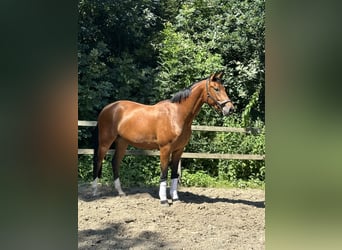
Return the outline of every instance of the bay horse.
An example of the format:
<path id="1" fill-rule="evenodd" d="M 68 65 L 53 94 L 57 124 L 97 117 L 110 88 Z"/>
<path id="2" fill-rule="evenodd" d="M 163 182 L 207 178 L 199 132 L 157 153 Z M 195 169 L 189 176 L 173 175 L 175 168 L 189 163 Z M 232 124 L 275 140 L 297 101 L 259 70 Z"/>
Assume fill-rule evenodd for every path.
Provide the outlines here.
<path id="1" fill-rule="evenodd" d="M 199 112 L 203 104 L 207 103 L 226 116 L 232 113 L 234 109 L 233 103 L 228 96 L 222 83 L 223 72 L 217 72 L 206 78 L 175 94 L 171 99 L 161 101 L 154 105 L 146 105 L 126 100 L 117 101 L 107 105 L 103 108 L 98 117 L 98 121 L 95 130 L 95 142 L 93 164 L 93 179 L 94 195 L 96 195 L 98 178 L 101 178 L 102 170 L 102 162 L 111 145 L 115 143 L 115 151 L 112 161 L 112 166 L 114 177 L 114 186 L 120 196 L 125 194 L 122 190 L 119 177 L 119 172 L 120 164 L 125 154 L 128 145 L 143 149 L 159 149 L 160 153 L 160 165 L 161 171 L 160 180 L 159 195 L 161 204 L 168 204 L 167 195 L 167 178 L 168 166 L 171 165 L 171 176 L 170 195 L 173 202 L 179 199 L 177 191 L 178 179 L 178 164 L 184 149 L 190 138 L 192 121 Z"/>

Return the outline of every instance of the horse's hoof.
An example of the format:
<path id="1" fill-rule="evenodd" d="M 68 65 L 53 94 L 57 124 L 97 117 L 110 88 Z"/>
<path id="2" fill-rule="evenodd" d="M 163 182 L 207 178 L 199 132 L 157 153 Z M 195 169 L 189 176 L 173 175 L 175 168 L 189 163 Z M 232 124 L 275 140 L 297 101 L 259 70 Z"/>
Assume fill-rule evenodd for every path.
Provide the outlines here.
<path id="1" fill-rule="evenodd" d="M 169 204 L 167 200 L 162 200 L 164 201 L 160 201 L 160 204 L 163 206 L 169 206 Z"/>
<path id="2" fill-rule="evenodd" d="M 122 197 L 126 196 L 126 193 L 119 193 L 119 196 Z"/>
<path id="3" fill-rule="evenodd" d="M 180 201 L 178 198 L 176 199 L 172 199 L 172 202 L 175 203 L 179 203 Z"/>

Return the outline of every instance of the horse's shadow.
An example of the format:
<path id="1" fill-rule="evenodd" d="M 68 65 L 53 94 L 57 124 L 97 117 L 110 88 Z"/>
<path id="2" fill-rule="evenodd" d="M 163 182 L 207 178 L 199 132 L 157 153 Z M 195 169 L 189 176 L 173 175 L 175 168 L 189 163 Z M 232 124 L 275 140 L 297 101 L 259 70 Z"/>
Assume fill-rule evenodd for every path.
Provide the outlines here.
<path id="1" fill-rule="evenodd" d="M 181 203 L 191 203 L 196 204 L 211 203 L 215 203 L 219 202 L 235 204 L 242 204 L 259 208 L 265 208 L 265 201 L 254 201 L 242 199 L 236 199 L 221 197 L 211 197 L 204 195 L 192 193 L 188 191 L 183 191 L 179 190 L 178 192 L 180 199 Z M 93 196 L 90 192 L 84 193 L 85 192 L 79 193 L 79 198 L 85 201 L 92 201 L 98 199 L 105 199 L 110 197 L 117 196 L 117 194 L 114 188 L 107 188 L 101 191 L 97 196 Z M 157 200 L 159 200 L 159 191 L 158 187 L 152 187 L 150 188 L 128 188 L 124 189 L 127 196 L 135 196 L 141 194 L 147 194 Z"/>
<path id="2" fill-rule="evenodd" d="M 219 197 L 209 197 L 205 195 L 201 195 L 192 193 L 187 191 L 185 192 L 179 191 L 178 193 L 181 198 L 181 201 L 185 203 L 193 203 L 197 204 L 208 203 L 214 203 L 221 202 L 234 204 L 238 203 L 246 205 L 253 206 L 259 208 L 265 208 L 265 204 L 264 201 L 255 201 L 240 199 L 235 199 Z"/>
<path id="3" fill-rule="evenodd" d="M 253 201 L 241 199 L 234 199 L 218 197 L 209 197 L 205 195 L 196 194 L 188 191 L 183 191 L 179 190 L 178 193 L 181 202 L 186 203 L 202 204 L 205 203 L 214 203 L 221 202 L 234 204 L 238 203 L 246 205 L 253 206 L 259 208 L 265 208 L 265 202 L 263 201 Z M 159 194 L 158 196 L 159 189 L 157 188 L 155 189 L 151 189 L 145 190 L 150 196 L 154 198 L 159 200 Z M 133 193 L 135 194 L 138 192 L 136 191 Z"/>

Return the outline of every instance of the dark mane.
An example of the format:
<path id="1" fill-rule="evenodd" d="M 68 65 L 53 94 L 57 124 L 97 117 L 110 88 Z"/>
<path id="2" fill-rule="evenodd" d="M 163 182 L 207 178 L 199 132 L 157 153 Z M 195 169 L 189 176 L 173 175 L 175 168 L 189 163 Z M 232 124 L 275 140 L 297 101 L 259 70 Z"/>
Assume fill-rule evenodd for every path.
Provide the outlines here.
<path id="1" fill-rule="evenodd" d="M 178 92 L 169 100 L 173 103 L 181 103 L 181 102 L 189 97 L 191 93 L 191 91 L 194 85 L 195 85 L 199 82 L 196 82 L 194 83 L 190 86 L 185 89 Z"/>
<path id="2" fill-rule="evenodd" d="M 180 91 L 175 94 L 170 100 L 172 103 L 180 103 L 184 100 L 188 98 L 191 93 L 191 89 L 190 88 L 186 88 L 186 89 Z"/>

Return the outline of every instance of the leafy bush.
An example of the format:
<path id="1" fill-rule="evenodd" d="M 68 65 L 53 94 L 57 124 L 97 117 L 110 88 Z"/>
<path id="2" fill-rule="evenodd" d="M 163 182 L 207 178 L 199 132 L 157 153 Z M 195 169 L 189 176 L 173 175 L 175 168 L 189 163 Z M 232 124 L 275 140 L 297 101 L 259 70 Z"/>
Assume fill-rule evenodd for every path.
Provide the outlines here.
<path id="1" fill-rule="evenodd" d="M 238 160 L 204 159 L 182 159 L 182 183 L 187 186 L 226 186 L 232 185 L 242 187 L 250 184 L 255 186 L 262 185 L 265 179 L 265 160 Z M 259 133 L 254 135 L 253 134 L 218 132 L 206 132 L 194 131 L 189 144 L 187 146 L 185 151 L 190 152 L 222 153 L 243 154 L 265 154 L 265 127 L 262 121 L 258 121 L 251 124 L 259 129 Z M 160 173 L 159 157 L 131 156 L 125 156 L 121 165 L 120 178 L 123 184 L 127 186 L 143 186 L 158 185 Z M 79 156 L 79 178 L 86 181 L 92 180 L 92 160 L 91 156 Z M 103 182 L 113 182 L 111 163 L 111 156 L 106 156 L 103 166 Z M 241 123 L 233 116 L 228 118 L 224 118 L 224 126 L 231 127 L 240 127 Z"/>
<path id="2" fill-rule="evenodd" d="M 122 99 L 128 99 L 148 104 L 169 98 L 176 92 L 205 77 L 218 70 L 225 70 L 224 80 L 230 97 L 234 102 L 237 114 L 228 118 L 217 115 L 208 105 L 204 105 L 193 123 L 197 125 L 228 126 L 241 127 L 254 126 L 259 128 L 261 133 L 257 135 L 249 135 L 238 133 L 219 133 L 194 131 L 190 142 L 186 147 L 185 152 L 265 154 L 265 117 L 264 98 L 265 82 L 264 41 L 265 27 L 264 23 L 265 7 L 265 0 L 246 1 L 234 0 L 193 0 L 175 1 L 171 0 L 159 1 L 136 0 L 118 1 L 97 1 L 83 0 L 78 3 L 79 17 L 78 50 L 79 120 L 96 120 L 99 111 L 108 103 Z M 250 185 L 262 185 L 265 178 L 265 161 L 201 159 L 182 159 L 183 180 L 186 185 L 233 185 L 242 187 Z M 126 156 L 123 161 L 120 174 L 123 185 L 158 185 L 160 170 L 158 157 Z M 92 161 L 90 156 L 79 156 L 79 179 L 87 181 L 92 180 Z M 91 148 L 91 128 L 79 128 L 79 148 Z M 112 182 L 111 156 L 106 156 L 103 167 L 103 181 Z"/>
<path id="3" fill-rule="evenodd" d="M 217 178 L 212 177 L 202 170 L 197 171 L 195 174 L 191 173 L 186 169 L 185 168 L 182 172 L 182 177 L 181 181 L 182 185 L 186 186 L 205 187 L 211 187 L 215 186 L 217 180 L 215 179 Z"/>
<path id="4" fill-rule="evenodd" d="M 159 183 L 160 170 L 159 163 L 159 157 L 132 156 L 126 155 L 123 160 L 120 167 L 120 179 L 124 186 L 153 186 Z M 92 156 L 88 155 L 79 156 L 78 171 L 78 176 L 80 181 L 88 182 L 92 181 L 93 174 Z M 107 155 L 103 161 L 102 170 L 102 176 L 101 181 L 105 183 L 113 183 L 113 175 L 111 163 L 112 155 Z"/>
<path id="5" fill-rule="evenodd" d="M 259 121 L 252 124 L 259 129 L 259 134 L 253 135 L 254 134 L 232 133 L 218 133 L 215 139 L 216 147 L 220 149 L 221 152 L 229 153 L 246 154 L 265 154 L 265 128 L 261 121 Z M 265 160 L 219 160 L 218 167 L 218 175 L 219 179 L 227 180 L 231 181 L 244 180 L 256 180 L 265 181 Z M 238 127 L 239 123 L 237 123 L 233 120 L 227 120 L 226 126 Z"/>

